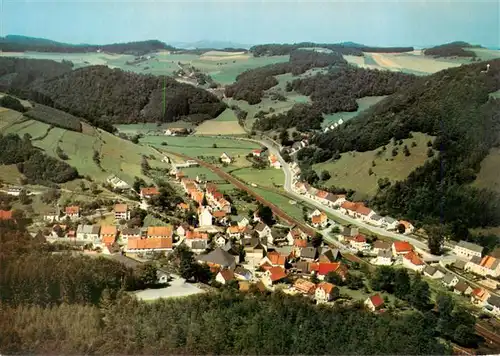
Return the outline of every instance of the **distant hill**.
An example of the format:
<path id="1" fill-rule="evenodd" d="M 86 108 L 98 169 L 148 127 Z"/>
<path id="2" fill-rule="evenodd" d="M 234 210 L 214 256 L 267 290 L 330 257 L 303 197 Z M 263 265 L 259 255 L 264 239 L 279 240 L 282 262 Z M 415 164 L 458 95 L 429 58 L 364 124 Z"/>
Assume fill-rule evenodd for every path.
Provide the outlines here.
<path id="1" fill-rule="evenodd" d="M 42 38 L 38 38 L 16 35 L 8 35 L 5 37 L 0 37 L 0 51 L 7 52 L 23 52 L 27 51 L 46 52 L 77 53 L 81 53 L 101 51 L 113 53 L 124 54 L 140 55 L 159 50 L 175 50 L 175 48 L 157 40 L 152 40 L 132 42 L 100 45 L 84 44 L 70 44 L 58 42 Z"/>
<path id="2" fill-rule="evenodd" d="M 303 156 L 305 163 L 324 161 L 344 152 L 353 151 L 364 152 L 381 148 L 390 143 L 392 139 L 398 140 L 410 137 L 410 132 L 421 132 L 436 137 L 432 147 L 440 152 L 437 158 L 426 163 L 412 172 L 406 180 L 390 184 L 379 191 L 372 204 L 380 212 L 411 219 L 415 221 L 451 224 L 455 228 L 463 227 L 500 226 L 500 197 L 491 191 L 474 189 L 469 184 L 475 181 L 483 160 L 493 147 L 500 145 L 500 101 L 488 95 L 500 89 L 500 59 L 488 61 L 490 68 L 486 73 L 486 63 L 478 63 L 445 70 L 418 80 L 382 101 L 360 115 L 328 133 L 318 135 L 311 141 L 319 148 Z"/>
<path id="3" fill-rule="evenodd" d="M 424 54 L 429 56 L 442 57 L 476 57 L 476 53 L 470 50 L 466 50 L 465 48 L 479 48 L 482 46 L 476 45 L 472 45 L 469 43 L 462 41 L 457 41 L 448 43 L 430 48 L 424 50 Z"/>
<path id="4" fill-rule="evenodd" d="M 25 59 L 2 57 L 0 61 L 0 91 L 10 92 L 24 98 L 71 113 L 76 116 L 84 118 L 96 125 L 112 132 L 112 124 L 136 122 L 170 122 L 182 118 L 196 122 L 199 122 L 217 117 L 227 107 L 217 97 L 207 91 L 188 84 L 183 84 L 170 77 L 162 78 L 150 75 L 142 75 L 109 68 L 105 66 L 93 66 L 72 70 L 71 64 L 66 62 L 61 63 L 47 60 Z"/>
<path id="5" fill-rule="evenodd" d="M 247 44 L 243 44 L 229 41 L 205 40 L 202 40 L 194 42 L 171 42 L 171 45 L 176 47 L 180 49 L 186 49 L 190 50 L 195 49 L 208 49 L 221 50 L 229 48 L 235 48 L 248 50 L 251 46 Z"/>
<path id="6" fill-rule="evenodd" d="M 293 51 L 300 48 L 326 48 L 344 55 L 350 55 L 363 56 L 363 52 L 378 52 L 382 53 L 389 52 L 387 53 L 402 52 L 410 52 L 415 49 L 412 47 L 382 47 L 366 46 L 351 42 L 346 42 L 334 44 L 328 43 L 300 42 L 302 43 L 284 44 L 262 44 L 250 47 L 250 51 L 256 57 L 263 56 L 284 55 L 288 55 Z"/>

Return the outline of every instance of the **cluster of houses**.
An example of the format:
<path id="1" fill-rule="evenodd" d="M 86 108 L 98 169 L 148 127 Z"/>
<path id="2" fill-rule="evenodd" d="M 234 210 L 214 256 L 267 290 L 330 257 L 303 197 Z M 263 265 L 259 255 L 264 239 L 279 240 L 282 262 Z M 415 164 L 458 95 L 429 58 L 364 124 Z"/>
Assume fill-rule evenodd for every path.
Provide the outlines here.
<path id="1" fill-rule="evenodd" d="M 387 229 L 389 231 L 399 229 L 404 227 L 404 234 L 410 234 L 414 232 L 415 228 L 410 222 L 403 220 L 396 220 L 389 216 L 382 217 L 374 211 L 366 206 L 361 202 L 352 202 L 347 200 L 344 194 L 335 194 L 325 191 L 317 189 L 304 182 L 297 181 L 293 186 L 293 189 L 298 193 L 304 195 L 310 199 L 317 201 L 330 208 L 337 209 L 343 214 L 365 222 L 369 224 Z"/>
<path id="2" fill-rule="evenodd" d="M 55 222 L 64 221 L 68 219 L 72 221 L 78 220 L 80 217 L 80 207 L 78 206 L 66 206 L 64 212 L 62 212 L 58 205 L 55 209 L 46 213 L 43 218 L 46 221 L 51 222 Z"/>

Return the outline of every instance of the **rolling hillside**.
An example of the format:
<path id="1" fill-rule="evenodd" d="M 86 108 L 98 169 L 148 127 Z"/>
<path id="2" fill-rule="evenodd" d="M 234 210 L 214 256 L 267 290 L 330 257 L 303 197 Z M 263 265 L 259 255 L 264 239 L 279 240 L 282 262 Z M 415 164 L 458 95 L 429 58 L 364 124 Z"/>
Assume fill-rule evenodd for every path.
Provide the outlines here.
<path id="1" fill-rule="evenodd" d="M 153 150 L 122 139 L 114 135 L 85 123 L 82 123 L 82 133 L 57 127 L 31 119 L 21 114 L 11 110 L 0 108 L 0 134 L 5 135 L 10 133 L 22 136 L 28 134 L 32 137 L 31 141 L 34 146 L 40 148 L 49 156 L 59 159 L 62 151 L 69 158 L 65 162 L 76 169 L 81 176 L 89 177 L 98 182 L 105 182 L 110 175 L 115 175 L 132 185 L 135 176 L 144 178 L 141 173 L 141 163 L 143 155 L 155 160 L 155 166 L 168 168 L 166 164 L 161 163 L 161 157 Z M 12 170 L 0 165 L 0 170 L 5 171 L 11 179 L 13 174 Z M 94 156 L 95 150 L 99 154 L 100 166 L 95 163 Z"/>
<path id="2" fill-rule="evenodd" d="M 420 132 L 436 137 L 432 147 L 440 152 L 436 159 L 431 160 L 415 170 L 405 179 L 390 185 L 377 193 L 371 204 L 381 212 L 406 217 L 415 221 L 454 224 L 468 227 L 500 225 L 500 200 L 498 195 L 489 189 L 477 189 L 471 186 L 481 168 L 481 163 L 493 147 L 499 146 L 500 120 L 500 100 L 488 95 L 500 89 L 500 59 L 445 70 L 419 80 L 395 94 L 388 97 L 357 117 L 340 126 L 337 130 L 318 135 L 312 141 L 318 149 L 302 156 L 304 164 L 318 162 L 348 151 L 366 152 L 388 144 L 394 138 L 398 140 L 408 138 L 410 132 Z M 487 62 L 491 67 L 486 71 Z"/>

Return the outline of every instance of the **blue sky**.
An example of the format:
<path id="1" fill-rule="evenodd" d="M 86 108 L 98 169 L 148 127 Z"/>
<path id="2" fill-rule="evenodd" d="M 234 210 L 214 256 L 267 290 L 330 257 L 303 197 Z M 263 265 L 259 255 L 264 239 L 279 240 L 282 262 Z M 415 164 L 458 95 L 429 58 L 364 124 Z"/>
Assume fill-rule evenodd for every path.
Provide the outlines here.
<path id="1" fill-rule="evenodd" d="M 1 0 L 0 35 L 17 34 L 47 38 L 63 42 L 99 44 L 137 40 L 156 39 L 167 42 L 192 42 L 200 40 L 219 40 L 250 44 L 277 42 L 298 42 L 302 41 L 325 42 L 353 41 L 369 45 L 391 46 L 404 45 L 425 46 L 458 40 L 495 47 L 500 46 L 500 6 L 498 1 L 421 0 L 353 1 L 282 1 L 250 0 L 161 1 L 147 0 L 142 1 L 84 0 L 77 1 L 59 0 L 50 1 Z"/>

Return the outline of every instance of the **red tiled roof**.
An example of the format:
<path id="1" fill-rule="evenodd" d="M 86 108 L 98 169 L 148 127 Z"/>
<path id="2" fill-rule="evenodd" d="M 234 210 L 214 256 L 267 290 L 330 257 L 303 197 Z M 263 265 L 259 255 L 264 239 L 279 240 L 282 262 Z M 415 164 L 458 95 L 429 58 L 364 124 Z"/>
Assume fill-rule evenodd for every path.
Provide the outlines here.
<path id="1" fill-rule="evenodd" d="M 413 250 L 413 247 L 409 242 L 405 241 L 397 241 L 393 243 L 393 247 L 394 246 L 396 252 L 408 252 Z"/>
<path id="2" fill-rule="evenodd" d="M 497 259 L 494 257 L 487 255 L 483 257 L 480 263 L 480 266 L 490 269 L 491 269 L 492 265 L 496 262 Z"/>
<path id="3" fill-rule="evenodd" d="M 294 286 L 294 288 L 304 293 L 313 294 L 316 288 L 316 285 L 310 281 L 303 279 L 300 278 L 296 280 L 293 286 Z"/>
<path id="4" fill-rule="evenodd" d="M 347 210 L 356 211 L 357 207 L 357 204 L 349 201 L 346 201 L 341 204 L 341 207 Z"/>
<path id="5" fill-rule="evenodd" d="M 168 225 L 170 226 L 149 226 L 147 232 L 147 236 L 164 236 L 171 237 L 172 235 L 172 226 Z"/>
<path id="6" fill-rule="evenodd" d="M 325 213 L 323 212 L 321 212 L 320 215 L 313 215 L 311 218 L 312 223 L 314 223 L 316 224 L 325 222 L 327 219 L 327 217 Z"/>
<path id="7" fill-rule="evenodd" d="M 208 240 L 208 234 L 204 233 L 200 233 L 199 231 L 187 230 L 185 237 L 187 239 L 203 239 Z"/>
<path id="8" fill-rule="evenodd" d="M 138 238 L 129 238 L 127 244 L 128 249 L 153 249 L 168 248 L 172 248 L 172 238 L 170 237 L 168 238 L 144 238 L 146 239 Z"/>
<path id="9" fill-rule="evenodd" d="M 303 239 L 294 239 L 294 246 L 299 247 L 307 247 L 307 240 Z"/>
<path id="10" fill-rule="evenodd" d="M 128 211 L 128 207 L 127 204 L 116 204 L 114 208 L 114 211 L 117 213 L 126 213 Z"/>
<path id="11" fill-rule="evenodd" d="M 179 203 L 177 206 L 177 208 L 184 210 L 188 210 L 189 209 L 189 205 L 185 203 Z"/>
<path id="12" fill-rule="evenodd" d="M 328 192 L 320 190 L 318 191 L 317 191 L 316 195 L 318 198 L 322 198 L 322 199 L 326 198 L 326 197 L 328 194 Z"/>
<path id="13" fill-rule="evenodd" d="M 117 230 L 116 226 L 112 225 L 103 225 L 105 226 L 101 226 L 100 234 L 103 236 L 106 235 L 111 235 L 115 236 L 117 234 Z"/>
<path id="14" fill-rule="evenodd" d="M 357 206 L 356 211 L 358 213 L 366 216 L 370 214 L 372 211 L 371 209 L 364 206 L 364 205 L 361 204 Z"/>
<path id="15" fill-rule="evenodd" d="M 271 267 L 269 270 L 269 271 L 271 275 L 271 281 L 274 282 L 282 279 L 287 277 L 287 275 L 285 271 L 282 267 Z"/>
<path id="16" fill-rule="evenodd" d="M 226 216 L 226 212 L 221 210 L 217 210 L 219 211 L 215 211 L 212 213 L 213 217 L 218 218 L 222 218 Z"/>
<path id="17" fill-rule="evenodd" d="M 404 258 L 408 260 L 414 265 L 421 266 L 419 265 L 424 265 L 424 263 L 418 256 L 415 252 L 411 251 L 410 252 L 404 255 Z"/>
<path id="18" fill-rule="evenodd" d="M 159 190 L 155 187 L 149 187 L 145 188 L 142 188 L 141 190 L 141 194 L 144 195 L 159 195 Z"/>
<path id="19" fill-rule="evenodd" d="M 239 233 L 241 232 L 239 226 L 235 225 L 231 226 L 230 225 L 227 229 L 227 232 L 233 234 Z"/>
<path id="20" fill-rule="evenodd" d="M 317 285 L 317 288 L 322 289 L 327 293 L 330 294 L 335 287 L 336 286 L 332 284 L 327 282 L 322 282 Z"/>
<path id="21" fill-rule="evenodd" d="M 268 259 L 270 260 L 273 265 L 277 265 L 284 266 L 286 262 L 287 257 L 284 255 L 282 255 L 277 252 L 269 252 L 267 255 Z"/>
<path id="22" fill-rule="evenodd" d="M 378 294 L 376 294 L 370 297 L 371 304 L 372 303 L 376 309 L 384 305 L 384 301 L 380 295 Z"/>
<path id="23" fill-rule="evenodd" d="M 411 228 L 412 224 L 409 222 L 404 220 L 400 220 L 399 223 L 403 225 L 404 225 L 405 229 L 407 229 Z"/>
<path id="24" fill-rule="evenodd" d="M 76 214 L 78 214 L 80 209 L 79 206 L 69 206 L 65 208 L 65 211 L 67 215 Z"/>
<path id="25" fill-rule="evenodd" d="M 260 264 L 260 268 L 266 271 L 271 269 L 273 266 L 266 261 L 266 262 L 261 265 Z"/>
<path id="26" fill-rule="evenodd" d="M 12 210 L 0 210 L 0 220 L 8 220 L 12 219 Z"/>
<path id="27" fill-rule="evenodd" d="M 360 243 L 366 243 L 367 240 L 366 239 L 364 235 L 359 234 L 355 236 L 352 240 L 352 241 Z"/>
<path id="28" fill-rule="evenodd" d="M 254 153 L 259 154 L 263 151 L 259 149 L 255 149 L 251 151 Z"/>

